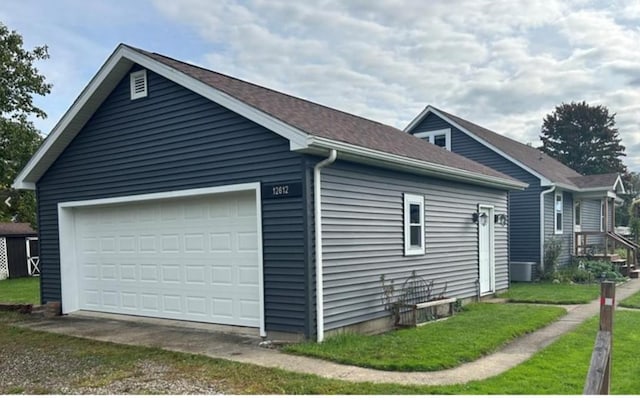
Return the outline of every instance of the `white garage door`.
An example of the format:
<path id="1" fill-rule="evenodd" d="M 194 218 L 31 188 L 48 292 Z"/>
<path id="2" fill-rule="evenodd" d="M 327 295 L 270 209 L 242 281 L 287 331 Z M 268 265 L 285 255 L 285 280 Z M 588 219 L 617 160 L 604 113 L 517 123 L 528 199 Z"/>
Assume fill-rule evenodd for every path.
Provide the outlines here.
<path id="1" fill-rule="evenodd" d="M 254 191 L 165 200 L 157 200 L 117 205 L 77 207 L 73 211 L 75 224 L 74 235 L 78 299 L 78 309 L 254 327 L 260 326 L 260 279 L 256 200 Z"/>

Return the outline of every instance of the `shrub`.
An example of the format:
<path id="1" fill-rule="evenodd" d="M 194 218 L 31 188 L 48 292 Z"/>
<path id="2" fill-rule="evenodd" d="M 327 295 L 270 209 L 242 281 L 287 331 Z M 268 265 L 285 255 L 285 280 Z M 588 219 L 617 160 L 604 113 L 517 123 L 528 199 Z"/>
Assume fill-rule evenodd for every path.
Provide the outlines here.
<path id="1" fill-rule="evenodd" d="M 544 253 L 543 270 L 544 271 L 540 272 L 541 279 L 551 279 L 556 271 L 557 270 L 558 260 L 562 250 L 562 241 L 561 237 L 556 236 L 552 236 L 545 241 L 544 248 Z"/>
<path id="2" fill-rule="evenodd" d="M 619 281 L 625 278 L 619 273 L 611 262 L 602 260 L 577 259 L 570 267 L 560 269 L 549 276 L 549 280 L 553 280 L 562 283 L 590 283 L 604 279 Z"/>
<path id="3" fill-rule="evenodd" d="M 584 263 L 584 269 L 588 271 L 595 279 L 602 279 L 619 280 L 624 278 L 616 269 L 611 262 L 602 260 L 585 260 Z"/>

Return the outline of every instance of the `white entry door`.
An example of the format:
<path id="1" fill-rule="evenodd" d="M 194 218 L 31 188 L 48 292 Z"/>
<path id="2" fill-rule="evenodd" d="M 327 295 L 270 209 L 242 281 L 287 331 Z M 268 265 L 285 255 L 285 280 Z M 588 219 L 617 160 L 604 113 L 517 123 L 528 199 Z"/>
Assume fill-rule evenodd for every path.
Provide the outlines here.
<path id="1" fill-rule="evenodd" d="M 480 294 L 486 294 L 494 292 L 495 277 L 494 258 L 494 210 L 492 206 L 479 205 L 478 209 L 479 215 L 478 221 L 479 239 L 478 245 L 479 249 L 479 276 Z"/>
<path id="2" fill-rule="evenodd" d="M 73 241 L 77 276 L 78 308 L 86 310 L 253 327 L 260 327 L 261 310 L 259 233 L 255 191 L 209 195 L 192 198 L 164 199 L 112 205 L 76 207 L 73 211 L 74 225 L 73 238 L 62 238 Z"/>

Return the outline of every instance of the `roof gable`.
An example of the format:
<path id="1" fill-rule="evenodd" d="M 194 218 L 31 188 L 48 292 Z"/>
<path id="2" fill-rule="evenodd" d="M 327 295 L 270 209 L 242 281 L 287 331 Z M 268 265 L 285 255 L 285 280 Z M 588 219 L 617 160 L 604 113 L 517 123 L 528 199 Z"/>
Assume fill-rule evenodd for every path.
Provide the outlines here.
<path id="1" fill-rule="evenodd" d="M 566 188 L 573 189 L 578 191 L 586 189 L 592 190 L 597 189 L 615 190 L 618 184 L 622 184 L 621 180 L 617 181 L 618 174 L 610 174 L 583 176 L 574 170 L 532 146 L 524 144 L 504 136 L 432 106 L 427 106 L 404 130 L 410 132 L 422 122 L 428 115 L 432 114 L 437 116 L 466 134 L 473 139 L 539 178 L 542 186 L 556 184 Z"/>
<path id="2" fill-rule="evenodd" d="M 14 186 L 20 189 L 34 189 L 37 181 L 68 145 L 104 100 L 134 64 L 140 65 L 257 123 L 289 140 L 291 150 L 322 154 L 331 149 L 339 149 L 339 156 L 351 159 L 363 159 L 381 165 L 396 165 L 404 167 L 406 171 L 439 175 L 443 177 L 488 185 L 515 188 L 521 188 L 527 185 L 497 171 L 418 139 L 396 128 L 301 99 L 157 54 L 121 44 L 108 59 L 54 129 L 16 179 Z"/>

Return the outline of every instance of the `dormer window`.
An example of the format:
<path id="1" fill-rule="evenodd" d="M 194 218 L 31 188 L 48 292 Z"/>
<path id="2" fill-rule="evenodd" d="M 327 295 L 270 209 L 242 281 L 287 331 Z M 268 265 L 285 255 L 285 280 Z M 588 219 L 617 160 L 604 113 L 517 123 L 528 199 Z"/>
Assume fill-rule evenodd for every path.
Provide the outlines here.
<path id="1" fill-rule="evenodd" d="M 425 140 L 433 144 L 441 147 L 451 151 L 451 128 L 444 129 L 417 133 L 416 132 L 415 136 Z"/>
<path id="2" fill-rule="evenodd" d="M 130 82 L 131 100 L 142 98 L 147 96 L 147 75 L 146 70 L 139 70 L 141 71 L 132 72 L 130 75 Z"/>

